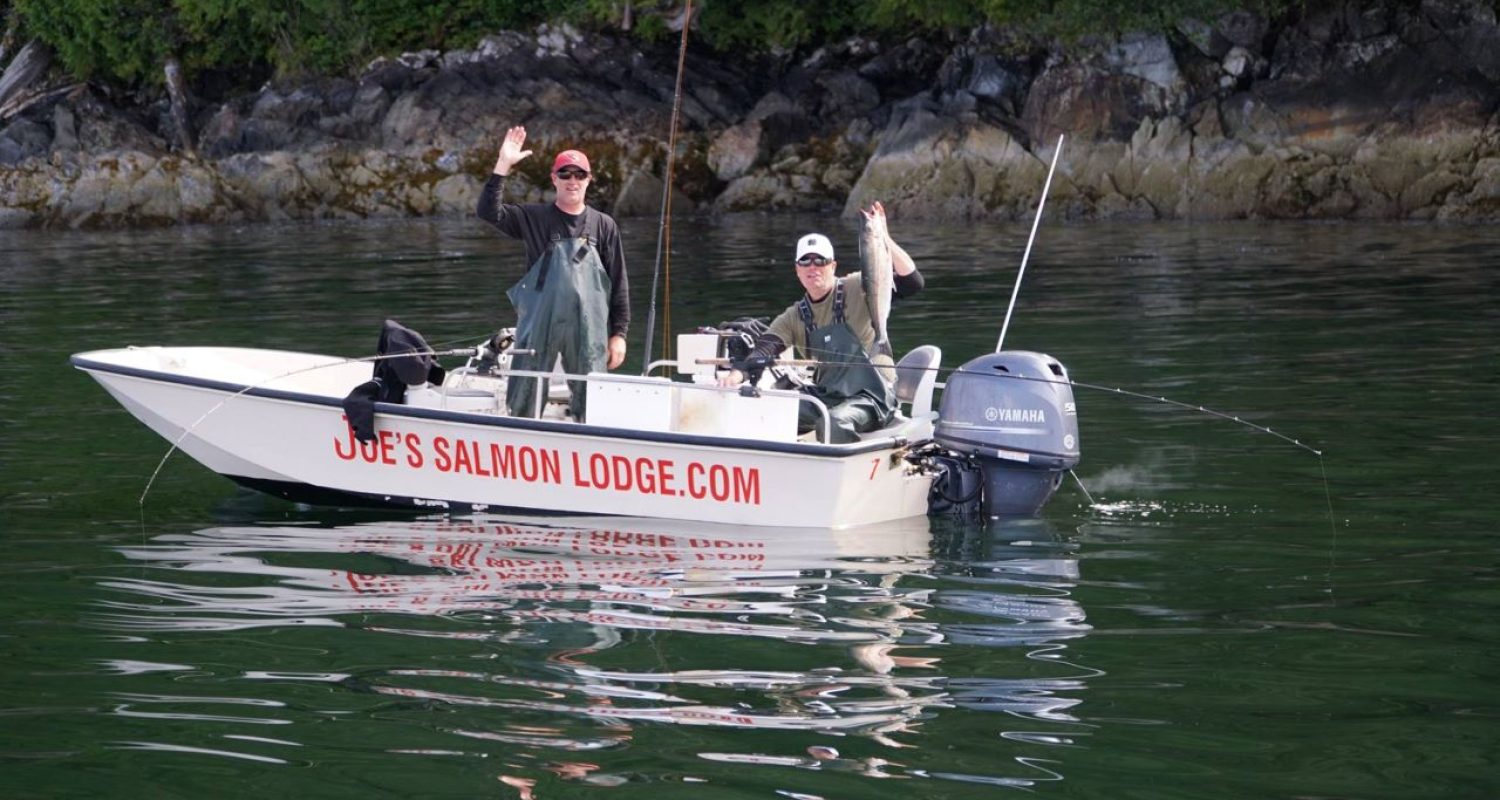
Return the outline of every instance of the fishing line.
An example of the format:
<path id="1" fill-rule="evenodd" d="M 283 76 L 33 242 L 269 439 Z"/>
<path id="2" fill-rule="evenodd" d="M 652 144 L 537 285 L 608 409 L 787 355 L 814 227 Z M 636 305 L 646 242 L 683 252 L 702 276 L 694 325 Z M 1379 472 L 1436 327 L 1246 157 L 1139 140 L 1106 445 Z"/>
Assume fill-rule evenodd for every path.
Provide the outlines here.
<path id="1" fill-rule="evenodd" d="M 1090 506 L 1097 505 L 1091 494 L 1083 483 L 1081 479 L 1073 469 L 1069 469 L 1068 473 L 1072 476 L 1079 487 L 1083 492 Z"/>
<path id="2" fill-rule="evenodd" d="M 664 291 L 663 340 L 663 359 L 670 359 L 670 241 L 671 199 L 678 124 L 680 116 L 688 36 L 692 21 L 692 0 L 687 0 L 683 17 L 684 21 L 681 33 L 672 109 L 669 124 L 669 134 L 657 246 L 643 352 L 643 368 L 642 375 L 646 375 L 652 360 L 651 354 L 655 330 L 657 288 L 664 264 L 667 279 Z"/>
<path id="3" fill-rule="evenodd" d="M 965 370 L 964 368 L 923 367 L 894 364 L 889 367 L 900 372 L 934 372 L 940 377 L 962 373 L 985 378 L 1017 380 L 1062 385 L 1093 390 L 1157 402 L 1223 419 L 1275 437 L 1318 456 L 1323 457 L 1323 451 L 1268 427 L 1251 422 L 1239 416 L 1200 405 L 1116 387 L 1109 387 L 1072 380 L 1059 380 L 1048 378 Z M 814 358 L 818 355 L 842 355 L 815 348 L 810 348 Z"/>
<path id="4" fill-rule="evenodd" d="M 280 379 L 312 371 L 355 363 L 368 362 L 372 363 L 381 360 L 414 356 L 475 355 L 477 348 L 470 347 L 457 349 L 416 351 L 342 359 L 338 361 L 305 367 L 268 377 L 254 384 L 248 385 L 230 395 L 226 396 L 206 411 L 174 440 L 153 471 L 138 501 L 138 506 L 143 510 L 145 500 L 156 479 L 172 454 L 178 450 L 181 443 L 204 421 L 231 400 L 238 398 L 248 392 Z"/>
<path id="5" fill-rule="evenodd" d="M 1266 426 L 1251 422 L 1239 416 L 1200 405 L 1117 387 L 1110 387 L 1073 380 L 1058 380 L 1047 378 L 966 370 L 962 367 L 954 368 L 903 365 L 898 363 L 889 367 L 899 372 L 931 372 L 940 377 L 961 373 L 985 378 L 1018 380 L 1063 385 L 1141 399 L 1204 414 L 1234 423 L 1271 436 L 1315 455 L 1318 459 L 1332 535 L 1329 555 L 1328 590 L 1332 597 L 1332 573 L 1335 567 L 1337 540 L 1337 526 L 1331 496 L 1331 488 L 1327 475 L 1324 451 Z M 1068 471 L 1084 494 L 1091 507 L 1097 503 L 1074 470 Z M 822 355 L 843 355 L 809 347 L 808 351 L 813 358 Z"/>
<path id="6" fill-rule="evenodd" d="M 1336 556 L 1338 540 L 1337 527 L 1325 465 L 1320 454 L 1319 462 L 1323 478 L 1330 528 L 1329 564 L 1325 579 L 1330 605 L 1336 605 L 1332 574 L 1336 568 Z"/>
<path id="7" fill-rule="evenodd" d="M 1006 375 L 993 377 L 1004 377 L 1033 381 L 1064 384 L 1153 401 L 1189 410 L 1196 411 L 1233 422 L 1270 435 L 1316 455 L 1321 458 L 1324 452 L 1298 440 L 1267 427 L 1245 420 L 1238 416 L 1194 404 L 1182 402 L 1159 396 L 1136 392 L 1116 387 L 1108 387 L 1075 381 L 1052 381 L 1045 379 Z"/>
<path id="8" fill-rule="evenodd" d="M 1332 597 L 1332 573 L 1336 567 L 1337 525 L 1331 495 L 1331 487 L 1327 474 L 1324 451 L 1265 426 L 1254 423 L 1235 415 L 1198 405 L 1117 387 L 1108 387 L 1072 380 L 1065 381 L 1009 374 L 995 374 L 965 370 L 961 367 L 949 369 L 897 365 L 895 369 L 907 371 L 931 371 L 940 375 L 946 371 L 949 376 L 958 373 L 989 378 L 1019 380 L 1064 385 L 1146 400 L 1201 413 L 1232 422 L 1269 435 L 1315 455 L 1318 459 L 1331 531 L 1329 561 L 1329 569 L 1327 574 L 1328 590 Z M 1096 502 L 1075 472 L 1069 470 L 1092 507 Z"/>

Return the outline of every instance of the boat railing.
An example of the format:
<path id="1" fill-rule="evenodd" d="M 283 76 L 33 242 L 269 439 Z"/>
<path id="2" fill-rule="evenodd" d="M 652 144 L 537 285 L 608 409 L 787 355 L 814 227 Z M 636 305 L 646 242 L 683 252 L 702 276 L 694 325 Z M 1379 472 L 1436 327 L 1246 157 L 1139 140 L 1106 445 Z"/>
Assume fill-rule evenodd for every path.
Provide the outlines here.
<path id="1" fill-rule="evenodd" d="M 583 374 L 508 368 L 498 368 L 497 374 L 506 378 L 515 377 L 554 381 L 558 380 L 660 386 L 666 381 L 673 389 L 738 394 L 741 389 L 733 387 L 722 387 L 714 383 L 700 383 L 685 381 L 675 381 L 665 377 L 654 377 L 597 373 Z M 765 396 L 794 398 L 802 403 L 809 403 L 817 410 L 819 417 L 819 428 L 822 434 L 821 441 L 828 442 L 831 431 L 831 421 L 827 406 L 818 398 L 798 391 L 761 388 L 757 391 Z M 545 393 L 539 390 L 534 392 L 532 418 L 540 418 Z M 652 363 L 647 372 L 663 364 L 676 364 L 676 361 L 661 361 Z"/>
<path id="2" fill-rule="evenodd" d="M 645 375 L 649 376 L 658 369 L 664 367 L 671 367 L 675 369 L 680 362 L 676 359 L 659 359 L 649 363 L 645 371 Z"/>

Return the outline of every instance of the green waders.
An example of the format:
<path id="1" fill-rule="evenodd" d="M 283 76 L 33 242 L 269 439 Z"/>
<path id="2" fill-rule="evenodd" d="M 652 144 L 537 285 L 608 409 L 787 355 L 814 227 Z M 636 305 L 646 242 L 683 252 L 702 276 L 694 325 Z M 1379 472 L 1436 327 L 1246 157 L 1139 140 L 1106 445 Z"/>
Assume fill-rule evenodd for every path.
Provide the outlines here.
<path id="1" fill-rule="evenodd" d="M 512 361 L 512 369 L 550 371 L 560 355 L 566 373 L 581 374 L 606 371 L 609 301 L 612 284 L 589 237 L 554 240 L 545 253 L 533 264 L 525 276 L 507 292 L 517 314 L 515 348 L 535 351 L 532 355 L 517 355 Z M 511 416 L 530 417 L 537 413 L 537 390 L 545 404 L 548 380 L 515 376 L 508 380 L 507 402 Z M 579 422 L 585 419 L 586 381 L 569 381 L 570 394 L 569 411 Z"/>
<path id="2" fill-rule="evenodd" d="M 815 384 L 802 390 L 821 400 L 828 407 L 830 420 L 830 443 L 857 442 L 859 433 L 882 427 L 890 420 L 894 403 L 894 393 L 869 358 L 858 338 L 845 321 L 843 310 L 843 287 L 840 283 L 835 289 L 833 320 L 829 325 L 815 329 L 810 302 L 804 297 L 797 307 L 807 332 L 808 355 L 821 363 L 816 367 Z M 821 416 L 811 403 L 799 403 L 799 432 L 818 429 L 821 438 Z"/>

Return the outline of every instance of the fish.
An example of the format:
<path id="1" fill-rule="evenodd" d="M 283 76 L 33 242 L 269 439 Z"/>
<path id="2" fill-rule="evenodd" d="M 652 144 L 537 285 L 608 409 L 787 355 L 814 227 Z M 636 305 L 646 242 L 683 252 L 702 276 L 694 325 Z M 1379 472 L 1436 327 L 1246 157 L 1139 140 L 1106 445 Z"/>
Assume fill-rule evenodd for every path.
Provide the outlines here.
<path id="1" fill-rule="evenodd" d="M 861 210 L 863 221 L 859 242 L 861 265 L 861 281 L 874 334 L 874 354 L 893 358 L 893 350 L 888 336 L 887 325 L 894 288 L 893 258 L 887 243 L 883 210 L 877 203 L 874 211 Z"/>

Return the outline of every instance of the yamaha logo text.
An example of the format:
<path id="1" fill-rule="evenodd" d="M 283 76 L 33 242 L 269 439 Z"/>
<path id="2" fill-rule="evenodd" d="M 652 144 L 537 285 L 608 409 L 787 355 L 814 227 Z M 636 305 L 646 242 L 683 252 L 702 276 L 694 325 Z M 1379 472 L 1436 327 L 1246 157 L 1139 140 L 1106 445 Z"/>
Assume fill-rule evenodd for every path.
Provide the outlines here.
<path id="1" fill-rule="evenodd" d="M 985 418 L 991 422 L 1012 422 L 1046 424 L 1045 414 L 1042 409 L 1022 409 L 987 407 L 985 411 Z"/>

